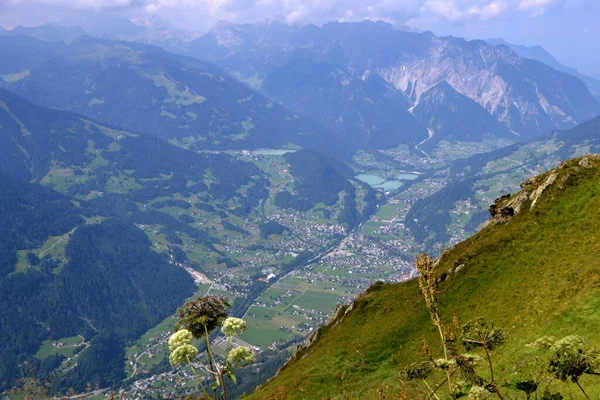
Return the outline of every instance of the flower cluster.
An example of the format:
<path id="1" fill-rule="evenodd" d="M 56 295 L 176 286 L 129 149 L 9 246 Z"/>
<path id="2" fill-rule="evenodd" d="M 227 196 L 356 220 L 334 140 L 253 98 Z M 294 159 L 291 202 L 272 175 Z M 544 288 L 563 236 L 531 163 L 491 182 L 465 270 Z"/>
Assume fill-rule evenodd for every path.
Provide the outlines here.
<path id="1" fill-rule="evenodd" d="M 228 317 L 223 323 L 221 330 L 226 337 L 238 336 L 247 331 L 247 326 L 245 321 L 239 318 L 232 317 Z"/>
<path id="2" fill-rule="evenodd" d="M 176 332 L 169 338 L 168 342 L 170 351 L 174 351 L 178 347 L 182 346 L 186 344 L 190 344 L 192 337 L 192 333 L 185 329 L 183 329 Z"/>
<path id="3" fill-rule="evenodd" d="M 434 361 L 435 366 L 442 369 L 448 369 L 456 366 L 456 361 L 453 359 L 438 359 Z"/>
<path id="4" fill-rule="evenodd" d="M 228 361 L 235 365 L 237 365 L 243 362 L 247 364 L 253 363 L 255 360 L 254 355 L 250 348 L 243 346 L 239 346 L 241 347 L 234 348 L 229 352 L 228 357 Z"/>
<path id="5" fill-rule="evenodd" d="M 169 360 L 171 365 L 178 365 L 184 362 L 191 362 L 191 360 L 197 356 L 198 352 L 197 348 L 190 344 L 185 344 L 178 347 L 173 350 L 170 355 Z"/>
<path id="6" fill-rule="evenodd" d="M 171 365 L 178 365 L 184 362 L 188 362 L 197 356 L 198 350 L 194 346 L 190 344 L 192 339 L 192 333 L 185 329 L 183 329 L 176 332 L 170 337 L 168 342 L 171 353 L 169 359 Z"/>
<path id="7" fill-rule="evenodd" d="M 473 386 L 469 392 L 467 399 L 470 400 L 485 400 L 492 399 L 493 397 L 491 393 L 485 388 L 480 386 Z"/>

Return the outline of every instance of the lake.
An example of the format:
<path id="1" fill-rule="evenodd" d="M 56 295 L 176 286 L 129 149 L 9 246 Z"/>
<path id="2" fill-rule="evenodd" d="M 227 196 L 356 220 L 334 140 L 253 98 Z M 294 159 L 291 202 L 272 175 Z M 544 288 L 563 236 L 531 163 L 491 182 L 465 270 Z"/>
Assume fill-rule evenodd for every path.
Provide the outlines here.
<path id="1" fill-rule="evenodd" d="M 419 174 L 407 173 L 401 173 L 395 174 L 395 179 L 388 180 L 378 175 L 374 174 L 366 173 L 362 173 L 355 176 L 355 179 L 359 180 L 366 183 L 375 188 L 383 189 L 385 191 L 391 191 L 396 190 L 400 188 L 404 185 L 403 181 L 412 180 L 418 178 Z"/>

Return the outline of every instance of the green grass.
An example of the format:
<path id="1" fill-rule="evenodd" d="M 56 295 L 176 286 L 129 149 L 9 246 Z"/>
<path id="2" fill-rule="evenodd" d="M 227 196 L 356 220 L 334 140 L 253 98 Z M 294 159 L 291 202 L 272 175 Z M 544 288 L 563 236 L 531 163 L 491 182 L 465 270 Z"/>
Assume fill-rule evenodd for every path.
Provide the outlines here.
<path id="1" fill-rule="evenodd" d="M 372 221 L 367 221 L 363 226 L 364 232 L 367 234 L 376 234 L 379 232 L 379 228 L 384 225 L 383 224 L 383 223 Z"/>
<path id="2" fill-rule="evenodd" d="M 376 214 L 376 216 L 384 220 L 391 220 L 398 215 L 398 211 L 399 205 L 395 204 L 387 204 L 389 205 L 384 205 L 380 207 L 380 208 Z"/>
<path id="3" fill-rule="evenodd" d="M 341 295 L 333 291 L 329 293 L 318 292 L 314 291 L 308 291 L 293 302 L 294 304 L 307 309 L 312 309 L 323 312 L 328 313 L 335 307 L 337 303 L 337 298 Z"/>
<path id="4" fill-rule="evenodd" d="M 63 338 L 56 340 L 47 340 L 43 341 L 42 345 L 36 354 L 36 357 L 43 359 L 55 354 L 59 354 L 69 358 L 73 356 L 74 352 L 83 342 L 82 338 L 78 336 Z"/>
<path id="5" fill-rule="evenodd" d="M 439 277 L 464 264 L 460 271 L 452 274 L 442 283 L 439 301 L 443 319 L 450 322 L 455 311 L 462 323 L 477 317 L 485 317 L 506 330 L 507 341 L 493 353 L 496 374 L 500 382 L 519 378 L 526 379 L 539 369 L 525 362 L 536 358 L 525 345 L 544 335 L 565 336 L 569 334 L 579 334 L 586 338 L 591 346 L 600 347 L 600 263 L 600 161 L 596 161 L 596 169 L 576 169 L 573 161 L 561 170 L 557 182 L 546 190 L 534 208 L 528 202 L 520 214 L 504 224 L 489 226 L 444 254 L 437 270 Z M 377 399 L 380 385 L 384 387 L 388 396 L 395 399 L 400 391 L 399 371 L 410 363 L 424 360 L 421 350 L 424 337 L 436 358 L 441 356 L 440 340 L 422 300 L 416 279 L 402 284 L 376 284 L 354 302 L 353 308 L 337 324 L 323 328 L 315 345 L 302 352 L 274 378 L 263 386 L 251 399 L 269 399 L 282 386 L 290 399 L 343 399 L 346 395 L 353 399 Z M 586 376 L 581 382 L 592 399 L 600 394 L 599 378 Z M 423 398 L 427 395 L 421 382 L 404 382 L 410 398 Z M 568 385 L 554 381 L 549 387 L 569 398 Z M 428 379 L 433 383 L 443 380 L 441 372 Z M 478 371 L 484 378 L 489 379 L 487 370 L 479 367 Z M 444 388 L 438 393 L 441 399 L 448 398 Z M 573 399 L 582 398 L 573 386 Z M 515 398 L 517 393 L 505 391 Z"/>
<path id="6" fill-rule="evenodd" d="M 241 336 L 241 339 L 253 345 L 257 345 L 263 347 L 268 347 L 271 343 L 282 340 L 286 341 L 291 339 L 296 335 L 279 330 L 281 325 L 276 321 L 272 321 L 262 318 L 246 318 L 248 329 L 247 333 Z"/>

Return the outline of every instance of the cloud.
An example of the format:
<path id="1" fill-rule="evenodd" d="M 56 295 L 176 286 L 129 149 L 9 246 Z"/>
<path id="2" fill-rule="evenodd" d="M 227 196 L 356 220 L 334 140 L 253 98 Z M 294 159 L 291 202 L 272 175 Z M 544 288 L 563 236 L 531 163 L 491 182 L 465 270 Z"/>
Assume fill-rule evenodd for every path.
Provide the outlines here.
<path id="1" fill-rule="evenodd" d="M 503 16 L 524 16 L 535 17 L 543 15 L 550 11 L 564 6 L 577 0 L 498 0 L 476 1 L 436 0 L 425 0 L 419 18 L 435 18 L 444 20 L 449 22 L 460 23 L 475 20 L 487 20 Z"/>
<path id="2" fill-rule="evenodd" d="M 4 10 L 12 10 L 13 14 L 25 19 L 30 9 L 41 14 L 43 10 L 51 11 L 53 15 L 85 10 L 98 11 L 113 11 L 126 13 L 145 13 L 168 17 L 171 22 L 188 28 L 192 27 L 203 29 L 219 20 L 227 20 L 233 22 L 254 22 L 270 18 L 294 24 L 314 23 L 319 25 L 334 20 L 351 22 L 365 20 L 384 20 L 394 24 L 401 25 L 416 21 L 424 21 L 428 23 L 443 21 L 450 23 L 462 24 L 472 21 L 486 20 L 513 15 L 540 16 L 562 6 L 576 2 L 597 0 L 0 0 L 0 21 Z M 6 19 L 10 17 L 5 11 Z"/>
<path id="3" fill-rule="evenodd" d="M 533 16 L 539 16 L 544 14 L 553 9 L 564 6 L 567 2 L 564 0 L 521 0 L 518 7 L 521 10 L 529 13 Z"/>
<path id="4" fill-rule="evenodd" d="M 44 6 L 48 6 L 58 8 L 101 11 L 107 10 L 126 9 L 130 9 L 140 7 L 146 4 L 147 0 L 5 0 L 0 2 L 0 7 L 4 6 L 11 7 Z"/>

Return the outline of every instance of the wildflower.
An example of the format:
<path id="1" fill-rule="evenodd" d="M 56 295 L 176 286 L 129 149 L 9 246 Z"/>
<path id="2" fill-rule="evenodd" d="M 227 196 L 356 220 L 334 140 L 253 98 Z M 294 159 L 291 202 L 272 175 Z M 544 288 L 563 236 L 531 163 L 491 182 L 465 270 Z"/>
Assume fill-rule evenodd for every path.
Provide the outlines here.
<path id="1" fill-rule="evenodd" d="M 527 345 L 529 347 L 531 347 L 540 350 L 545 350 L 549 349 L 555 344 L 557 340 L 555 337 L 551 336 L 545 336 L 538 339 L 534 342 Z"/>
<path id="2" fill-rule="evenodd" d="M 224 322 L 221 330 L 225 335 L 229 337 L 234 336 L 238 336 L 243 333 L 247 331 L 247 326 L 245 321 L 239 318 L 232 317 L 228 317 Z"/>
<path id="3" fill-rule="evenodd" d="M 195 300 L 188 302 L 177 311 L 179 320 L 176 326 L 177 329 L 184 328 L 190 331 L 195 338 L 201 338 L 215 330 L 227 317 L 226 309 L 231 306 L 224 298 L 207 295 L 199 297 Z"/>
<path id="4" fill-rule="evenodd" d="M 196 357 L 199 351 L 195 347 L 190 344 L 184 344 L 177 347 L 171 352 L 169 359 L 171 365 L 179 365 L 187 361 L 188 363 L 192 359 Z"/>
<path id="5" fill-rule="evenodd" d="M 502 329 L 495 327 L 492 323 L 488 322 L 481 318 L 477 318 L 464 325 L 462 329 L 462 337 L 461 337 L 463 344 L 467 350 L 477 347 L 484 347 L 489 350 L 491 350 L 504 342 L 505 338 L 504 332 Z"/>
<path id="6" fill-rule="evenodd" d="M 478 386 L 473 386 L 469 392 L 467 399 L 470 400 L 485 400 L 492 399 L 493 397 L 491 393 L 486 389 L 484 387 Z"/>
<path id="7" fill-rule="evenodd" d="M 404 369 L 403 374 L 407 380 L 421 379 L 426 379 L 433 371 L 433 363 L 429 362 L 422 362 L 418 363 L 413 363 L 408 367 Z"/>
<path id="8" fill-rule="evenodd" d="M 575 335 L 571 335 L 559 340 L 550 348 L 552 353 L 548 367 L 548 371 L 554 374 L 559 380 L 566 381 L 569 377 L 573 382 L 577 382 L 581 375 L 586 374 L 593 373 L 596 365 L 595 355 L 585 349 L 586 342 L 581 336 Z"/>
<path id="9" fill-rule="evenodd" d="M 244 346 L 240 346 L 231 350 L 228 355 L 228 359 L 232 364 L 237 365 L 243 362 L 247 364 L 253 363 L 255 360 L 254 355 L 250 348 Z"/>
<path id="10" fill-rule="evenodd" d="M 191 332 L 185 329 L 183 329 L 176 332 L 169 338 L 168 342 L 170 351 L 174 351 L 178 347 L 182 346 L 186 344 L 190 344 L 192 337 Z"/>
<path id="11" fill-rule="evenodd" d="M 452 359 L 447 360 L 445 359 L 438 359 L 434 361 L 435 366 L 442 369 L 448 369 L 452 367 L 456 366 L 456 361 Z"/>

